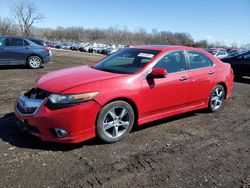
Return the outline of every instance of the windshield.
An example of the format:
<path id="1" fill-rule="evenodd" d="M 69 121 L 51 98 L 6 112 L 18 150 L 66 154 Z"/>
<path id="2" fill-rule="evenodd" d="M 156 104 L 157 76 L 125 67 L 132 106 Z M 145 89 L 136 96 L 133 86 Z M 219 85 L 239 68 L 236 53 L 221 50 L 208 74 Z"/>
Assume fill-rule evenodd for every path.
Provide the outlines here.
<path id="1" fill-rule="evenodd" d="M 132 74 L 140 70 L 141 69 L 157 55 L 160 51 L 155 50 L 139 49 L 129 48 L 120 51 L 106 58 L 93 67 L 95 69 L 110 72 L 125 74 Z"/>

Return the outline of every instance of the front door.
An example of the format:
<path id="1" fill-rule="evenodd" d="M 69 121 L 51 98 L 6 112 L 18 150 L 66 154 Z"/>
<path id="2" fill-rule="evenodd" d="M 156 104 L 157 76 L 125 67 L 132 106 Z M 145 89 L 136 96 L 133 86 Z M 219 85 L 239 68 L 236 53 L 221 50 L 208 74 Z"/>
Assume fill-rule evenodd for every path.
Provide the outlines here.
<path id="1" fill-rule="evenodd" d="M 25 46 L 24 45 L 24 40 L 20 38 L 9 38 L 9 45 L 7 47 L 9 58 L 10 64 L 14 65 L 21 64 L 26 64 L 27 50 Z"/>
<path id="2" fill-rule="evenodd" d="M 155 68 L 162 68 L 166 69 L 168 73 L 166 77 L 167 78 L 149 79 L 146 78 L 142 80 L 142 91 L 141 95 L 142 99 L 142 118 L 163 114 L 170 113 L 185 107 L 189 80 L 187 76 L 185 56 L 183 51 L 174 51 L 176 52 L 171 52 L 167 54 L 158 61 L 154 67 Z"/>

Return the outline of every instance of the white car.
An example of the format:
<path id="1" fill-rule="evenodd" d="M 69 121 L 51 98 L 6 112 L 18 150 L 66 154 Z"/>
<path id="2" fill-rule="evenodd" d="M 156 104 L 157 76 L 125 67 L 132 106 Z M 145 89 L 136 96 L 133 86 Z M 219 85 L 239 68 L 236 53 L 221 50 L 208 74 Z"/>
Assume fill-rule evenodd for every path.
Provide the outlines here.
<path id="1" fill-rule="evenodd" d="M 217 51 L 214 55 L 213 53 L 214 56 L 220 59 L 225 57 L 229 55 L 228 54 L 226 51 Z"/>

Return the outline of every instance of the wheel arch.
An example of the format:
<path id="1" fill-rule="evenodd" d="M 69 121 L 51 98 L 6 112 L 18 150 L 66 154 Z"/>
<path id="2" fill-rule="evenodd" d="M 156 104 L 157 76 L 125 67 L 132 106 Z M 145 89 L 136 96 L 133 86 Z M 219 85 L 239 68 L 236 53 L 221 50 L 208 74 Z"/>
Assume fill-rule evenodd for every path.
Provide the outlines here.
<path id="1" fill-rule="evenodd" d="M 101 108 L 102 108 L 106 105 L 112 102 L 117 101 L 123 101 L 128 103 L 133 109 L 135 114 L 134 113 L 135 117 L 135 121 L 134 124 L 135 122 L 134 126 L 137 126 L 138 122 L 139 112 L 138 108 L 135 102 L 131 99 L 124 97 L 118 97 L 120 98 L 115 98 L 104 103 Z M 99 112 L 96 119 L 96 122 L 99 115 Z"/>

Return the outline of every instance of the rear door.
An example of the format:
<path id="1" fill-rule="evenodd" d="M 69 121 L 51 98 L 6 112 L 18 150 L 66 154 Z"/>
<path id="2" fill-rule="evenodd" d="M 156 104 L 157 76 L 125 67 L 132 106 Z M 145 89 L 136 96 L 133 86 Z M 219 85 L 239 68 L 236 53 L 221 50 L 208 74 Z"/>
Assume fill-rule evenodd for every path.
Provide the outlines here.
<path id="1" fill-rule="evenodd" d="M 202 105 L 209 97 L 213 88 L 214 82 L 215 82 L 216 68 L 215 64 L 206 56 L 202 53 L 197 51 L 187 51 L 188 67 L 188 76 L 190 80 L 188 92 L 188 102 L 192 105 Z"/>
<path id="2" fill-rule="evenodd" d="M 7 65 L 9 60 L 7 51 L 6 47 L 7 41 L 6 42 L 6 37 L 0 37 L 0 65 Z"/>
<path id="3" fill-rule="evenodd" d="M 17 64 L 26 64 L 26 61 L 29 54 L 29 50 L 30 49 L 26 48 L 27 42 L 25 41 L 21 38 L 17 38 L 11 37 L 8 42 L 9 45 L 7 47 L 9 58 L 10 64 L 16 65 Z"/>

